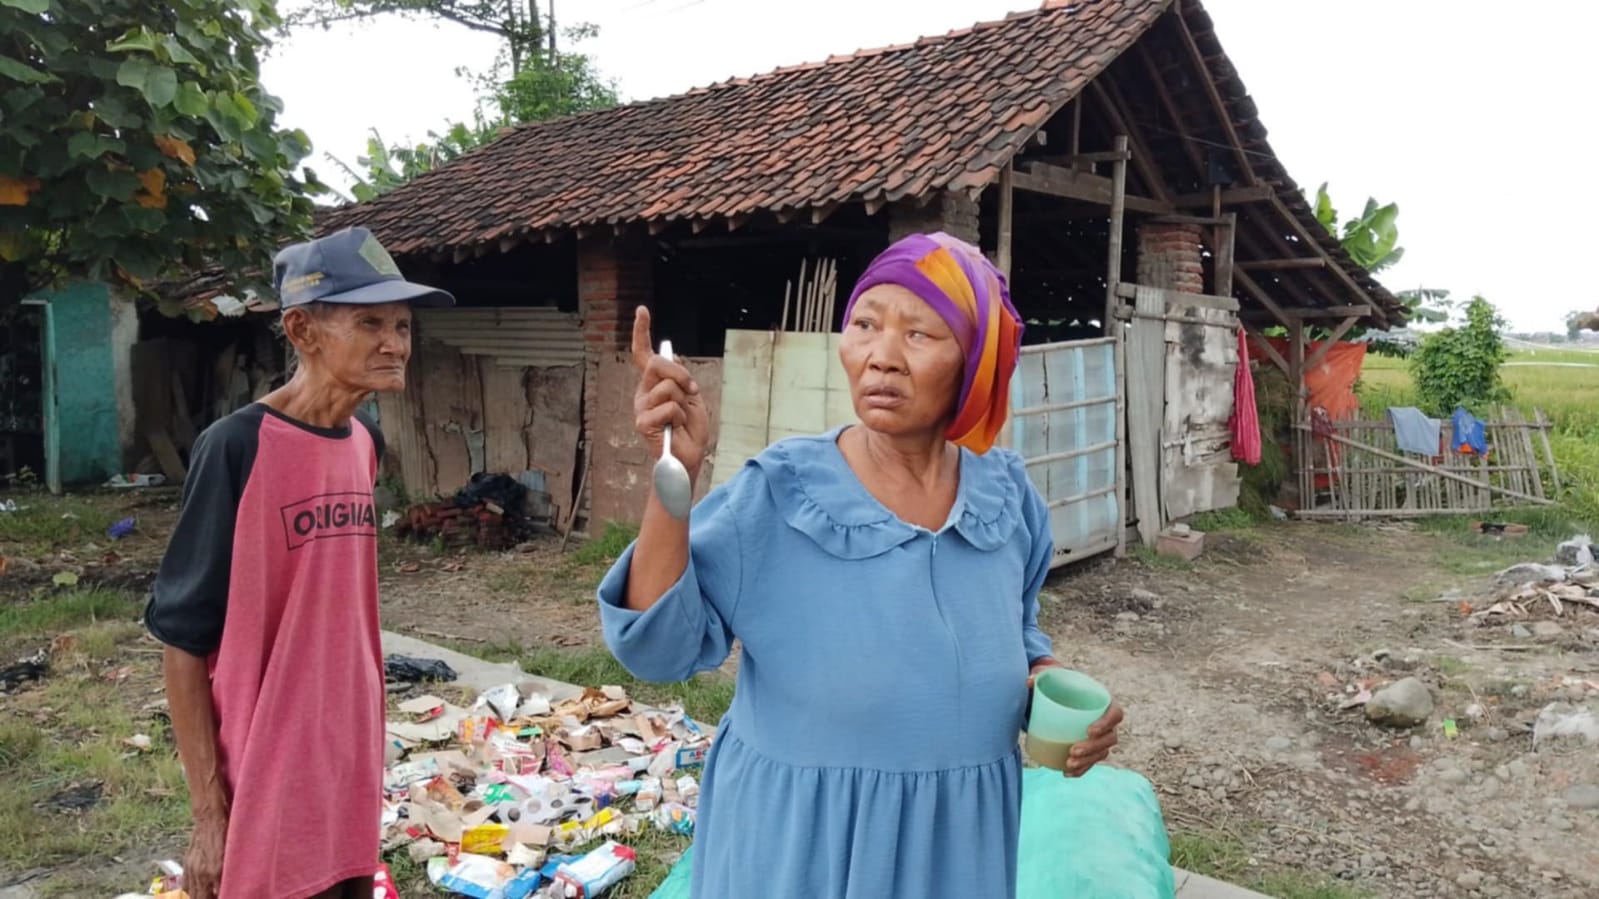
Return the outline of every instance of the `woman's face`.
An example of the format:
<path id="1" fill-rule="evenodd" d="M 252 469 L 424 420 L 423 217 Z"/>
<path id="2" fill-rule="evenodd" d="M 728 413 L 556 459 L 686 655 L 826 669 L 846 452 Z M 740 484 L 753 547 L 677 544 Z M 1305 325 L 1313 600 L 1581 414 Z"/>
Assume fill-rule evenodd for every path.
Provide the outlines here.
<path id="1" fill-rule="evenodd" d="M 933 309 L 908 289 L 897 285 L 879 285 L 866 290 L 855 303 L 841 337 L 840 358 L 849 379 L 855 411 L 863 426 L 888 434 L 942 433 L 953 416 L 964 372 L 965 355 L 951 328 Z"/>
<path id="2" fill-rule="evenodd" d="M 406 366 L 412 350 L 411 328 L 412 314 L 408 304 L 400 302 L 369 305 L 348 305 L 330 304 L 318 310 L 291 309 L 285 319 L 285 330 L 300 356 L 300 364 L 316 374 L 352 390 L 362 392 L 399 392 L 404 390 Z M 287 316 L 298 316 L 291 322 Z"/>

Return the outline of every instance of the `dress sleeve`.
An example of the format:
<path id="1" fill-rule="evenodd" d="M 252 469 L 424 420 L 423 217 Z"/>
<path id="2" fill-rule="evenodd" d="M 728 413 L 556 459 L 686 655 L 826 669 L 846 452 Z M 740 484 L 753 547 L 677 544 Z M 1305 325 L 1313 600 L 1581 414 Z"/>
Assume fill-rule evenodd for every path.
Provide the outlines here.
<path id="1" fill-rule="evenodd" d="M 1042 658 L 1052 656 L 1052 640 L 1037 624 L 1039 608 L 1038 595 L 1049 572 L 1053 553 L 1053 542 L 1048 505 L 1026 477 L 1024 469 L 1020 479 L 1023 495 L 1024 519 L 1030 535 L 1031 547 L 1028 558 L 1025 586 L 1023 596 L 1023 639 L 1029 666 Z"/>
<path id="2" fill-rule="evenodd" d="M 651 608 L 642 612 L 625 608 L 626 587 L 635 546 L 627 548 L 599 585 L 598 594 L 604 638 L 615 657 L 634 675 L 647 681 L 666 682 L 681 681 L 698 672 L 714 669 L 728 657 L 734 639 L 732 621 L 743 587 L 744 558 L 738 518 L 748 517 L 745 499 L 761 484 L 758 470 L 747 466 L 736 478 L 711 493 L 693 509 L 690 525 L 690 556 L 683 575 Z"/>
<path id="3" fill-rule="evenodd" d="M 180 515 L 159 569 L 145 614 L 146 627 L 159 641 L 197 656 L 207 656 L 216 650 L 221 641 L 228 600 L 233 544 L 239 500 L 254 457 L 260 418 L 237 413 L 218 421 L 195 441 L 184 486 Z"/>

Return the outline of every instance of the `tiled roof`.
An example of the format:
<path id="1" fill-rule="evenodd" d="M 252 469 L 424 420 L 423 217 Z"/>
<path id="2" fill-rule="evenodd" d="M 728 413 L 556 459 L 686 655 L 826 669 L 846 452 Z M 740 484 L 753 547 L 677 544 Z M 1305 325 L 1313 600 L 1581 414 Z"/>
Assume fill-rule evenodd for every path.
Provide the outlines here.
<path id="1" fill-rule="evenodd" d="M 733 219 L 758 211 L 802 210 L 850 201 L 897 200 L 942 188 L 974 192 L 991 182 L 1031 135 L 1155 22 L 1171 0 L 1050 0 L 1043 7 L 940 36 L 731 81 L 677 96 L 522 127 L 373 201 L 336 210 L 321 223 L 328 230 L 359 223 L 373 229 L 391 251 L 402 255 L 494 246 L 565 229 L 639 221 Z"/>

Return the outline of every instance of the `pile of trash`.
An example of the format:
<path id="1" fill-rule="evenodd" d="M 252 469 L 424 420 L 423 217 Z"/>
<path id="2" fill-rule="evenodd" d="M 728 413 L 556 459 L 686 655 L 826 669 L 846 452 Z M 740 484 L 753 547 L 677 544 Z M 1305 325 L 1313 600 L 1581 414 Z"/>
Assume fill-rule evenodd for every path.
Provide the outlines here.
<path id="1" fill-rule="evenodd" d="M 471 708 L 462 708 L 430 694 L 406 700 L 388 724 L 383 821 L 385 852 L 404 848 L 414 862 L 425 864 L 430 880 L 444 890 L 481 899 L 524 899 L 544 887 L 544 897 L 595 897 L 634 871 L 634 851 L 618 842 L 648 827 L 692 836 L 700 785 L 691 770 L 700 769 L 714 734 L 678 709 L 654 709 L 636 705 L 620 686 L 593 688 L 556 700 L 536 681 L 498 686 L 483 693 Z M 604 841 L 582 854 L 576 850 Z"/>
<path id="2" fill-rule="evenodd" d="M 1496 592 L 1484 606 L 1466 602 L 1462 607 L 1468 619 L 1479 626 L 1512 623 L 1546 610 L 1556 617 L 1564 617 L 1569 610 L 1584 608 L 1599 613 L 1599 564 L 1595 560 L 1596 551 L 1588 535 L 1580 535 L 1560 544 L 1553 564 L 1524 563 L 1502 571 L 1495 578 Z"/>
<path id="3" fill-rule="evenodd" d="M 402 701 L 387 723 L 382 821 L 384 854 L 404 849 L 440 890 L 477 899 L 593 899 L 635 871 L 635 851 L 620 841 L 651 828 L 692 837 L 699 791 L 694 771 L 701 769 L 714 734 L 678 708 L 657 709 L 636 704 L 621 687 L 603 686 L 556 699 L 541 681 L 502 684 L 481 694 L 469 709 L 429 694 Z M 165 861 L 148 894 L 129 894 L 128 899 L 181 896 L 181 867 Z M 399 896 L 386 867 L 378 873 L 378 898 Z"/>

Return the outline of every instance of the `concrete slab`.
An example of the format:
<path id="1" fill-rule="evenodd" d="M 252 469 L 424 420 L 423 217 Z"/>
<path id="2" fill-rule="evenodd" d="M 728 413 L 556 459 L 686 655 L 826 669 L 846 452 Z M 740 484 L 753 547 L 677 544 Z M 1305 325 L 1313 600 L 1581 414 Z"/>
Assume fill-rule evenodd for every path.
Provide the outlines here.
<path id="1" fill-rule="evenodd" d="M 494 663 L 475 658 L 419 639 L 388 631 L 382 631 L 382 649 L 385 656 L 395 654 L 425 659 L 438 659 L 449 665 L 459 675 L 455 683 L 472 687 L 480 692 L 508 683 L 536 682 L 554 700 L 558 701 L 582 693 L 582 687 L 525 673 L 514 663 Z"/>
<path id="2" fill-rule="evenodd" d="M 1270 899 L 1262 894 L 1201 875 L 1174 868 L 1176 880 L 1176 896 L 1180 899 Z"/>
<path id="3" fill-rule="evenodd" d="M 397 654 L 443 661 L 458 673 L 457 683 L 482 691 L 507 683 L 537 682 L 555 700 L 582 693 L 582 687 L 525 673 L 515 663 L 492 663 L 445 648 L 423 640 L 384 630 L 381 635 L 384 655 Z M 1270 899 L 1260 894 L 1201 875 L 1175 868 L 1176 896 L 1180 899 Z"/>

